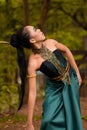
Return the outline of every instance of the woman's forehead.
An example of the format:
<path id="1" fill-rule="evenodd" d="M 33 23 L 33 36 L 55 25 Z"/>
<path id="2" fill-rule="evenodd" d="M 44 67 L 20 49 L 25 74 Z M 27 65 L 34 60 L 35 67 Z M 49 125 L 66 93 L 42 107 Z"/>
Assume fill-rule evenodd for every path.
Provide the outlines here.
<path id="1" fill-rule="evenodd" d="M 24 28 L 24 32 L 28 32 L 30 34 L 28 35 L 33 35 L 34 30 L 34 26 L 25 26 Z"/>
<path id="2" fill-rule="evenodd" d="M 34 29 L 34 26 L 27 26 L 24 28 L 30 30 Z"/>

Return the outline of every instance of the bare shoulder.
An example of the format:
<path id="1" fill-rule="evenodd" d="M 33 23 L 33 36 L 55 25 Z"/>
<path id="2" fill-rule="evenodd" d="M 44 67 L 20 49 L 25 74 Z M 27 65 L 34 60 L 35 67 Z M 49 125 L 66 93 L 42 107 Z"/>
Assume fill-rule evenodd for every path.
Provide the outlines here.
<path id="1" fill-rule="evenodd" d="M 47 44 L 51 44 L 56 45 L 57 43 L 58 46 L 63 45 L 63 44 L 58 41 L 54 39 L 48 39 L 46 40 Z"/>
<path id="2" fill-rule="evenodd" d="M 56 45 L 58 42 L 56 40 L 52 39 L 47 39 L 45 42 L 46 47 L 53 51 L 54 50 L 56 49 Z"/>
<path id="3" fill-rule="evenodd" d="M 53 48 L 58 49 L 64 52 L 68 50 L 70 48 L 68 48 L 63 44 L 59 42 L 54 39 L 49 39 L 47 40 L 46 41 L 46 45 L 49 46 L 51 47 L 49 48 Z"/>
<path id="4" fill-rule="evenodd" d="M 55 45 L 55 44 L 59 42 L 54 39 L 48 39 L 47 38 L 46 43 L 49 44 Z"/>
<path id="5" fill-rule="evenodd" d="M 47 42 L 48 44 L 56 46 L 56 45 L 59 46 L 65 46 L 63 44 L 58 41 L 54 39 L 48 39 Z"/>

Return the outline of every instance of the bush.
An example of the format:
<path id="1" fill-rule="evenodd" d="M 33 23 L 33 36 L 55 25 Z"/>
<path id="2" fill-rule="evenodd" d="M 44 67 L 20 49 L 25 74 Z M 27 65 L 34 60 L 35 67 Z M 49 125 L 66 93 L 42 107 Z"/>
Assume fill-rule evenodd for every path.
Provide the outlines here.
<path id="1" fill-rule="evenodd" d="M 18 89 L 17 85 L 3 85 L 2 87 L 1 85 L 0 94 L 0 113 L 7 112 L 11 109 L 16 110 L 18 108 L 19 100 Z"/>

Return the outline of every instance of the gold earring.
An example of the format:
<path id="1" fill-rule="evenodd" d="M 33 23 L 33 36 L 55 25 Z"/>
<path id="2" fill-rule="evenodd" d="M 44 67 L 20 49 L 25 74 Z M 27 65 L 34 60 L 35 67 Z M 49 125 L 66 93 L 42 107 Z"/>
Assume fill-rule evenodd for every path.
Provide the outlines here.
<path id="1" fill-rule="evenodd" d="M 34 44 L 36 41 L 37 40 L 33 40 Z"/>

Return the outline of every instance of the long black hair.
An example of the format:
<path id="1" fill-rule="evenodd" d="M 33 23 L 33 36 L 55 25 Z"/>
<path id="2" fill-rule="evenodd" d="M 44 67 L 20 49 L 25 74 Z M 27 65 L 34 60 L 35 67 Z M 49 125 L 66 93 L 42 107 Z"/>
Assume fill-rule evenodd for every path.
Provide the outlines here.
<path id="1" fill-rule="evenodd" d="M 27 70 L 27 64 L 25 55 L 24 51 L 24 47 L 27 48 L 31 48 L 30 44 L 29 43 L 30 35 L 29 37 L 29 32 L 25 32 L 24 29 L 24 27 L 23 27 L 19 29 L 16 34 L 12 34 L 10 42 L 11 45 L 17 49 L 17 59 L 19 67 L 20 73 L 21 83 L 19 95 L 21 96 L 19 96 L 20 98 L 20 103 L 18 109 L 19 111 L 21 107 L 23 102 L 23 99 L 25 91 L 25 81 Z"/>

